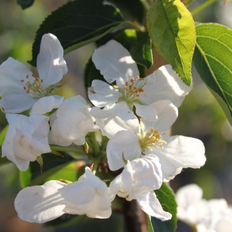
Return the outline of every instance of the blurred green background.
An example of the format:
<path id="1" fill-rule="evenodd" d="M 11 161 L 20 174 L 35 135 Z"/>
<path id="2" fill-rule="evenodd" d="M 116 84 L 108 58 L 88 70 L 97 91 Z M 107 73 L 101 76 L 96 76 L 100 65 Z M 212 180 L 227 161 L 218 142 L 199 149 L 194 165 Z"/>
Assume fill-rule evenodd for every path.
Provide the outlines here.
<path id="1" fill-rule="evenodd" d="M 204 198 L 208 199 L 213 198 L 224 198 L 232 205 L 232 129 L 225 117 L 223 111 L 202 82 L 194 69 L 193 70 L 194 89 L 186 98 L 179 110 L 179 117 L 172 129 L 172 134 L 190 136 L 201 139 L 204 143 L 206 148 L 207 163 L 204 167 L 198 170 L 189 169 L 185 170 L 172 181 L 171 185 L 174 191 L 185 184 L 196 183 L 204 189 Z M 15 0 L 0 0 L 0 64 L 10 56 L 20 61 L 25 64 L 31 59 L 31 48 L 36 31 L 43 20 L 50 12 L 67 2 L 67 0 L 36 0 L 33 6 L 23 11 L 17 4 Z M 23 222 L 17 218 L 13 205 L 14 198 L 20 189 L 19 180 L 19 173 L 14 164 L 0 165 L 0 231 L 8 232 L 47 231 L 55 231 L 51 229 L 44 228 L 39 225 Z M 68 64 L 69 72 L 61 83 L 68 84 L 61 88 L 61 93 L 68 97 L 80 94 L 86 97 L 82 76 L 83 78 L 84 67 L 92 53 L 95 44 L 91 44 L 66 55 L 65 58 Z M 208 8 L 195 16 L 195 21 L 208 22 L 218 22 L 232 28 L 232 20 L 231 16 L 232 8 L 232 3 L 228 3 L 225 7 L 223 0 L 219 0 Z M 121 215 L 115 214 L 112 218 L 103 222 L 98 220 L 93 220 L 93 225 L 88 227 L 88 221 L 82 216 L 79 221 L 82 221 L 84 229 L 74 227 L 73 231 L 94 231 L 90 228 L 99 228 L 95 231 L 122 231 L 122 219 Z M 4 114 L 0 111 L 0 132 L 6 125 L 6 120 Z M 187 232 L 189 229 L 185 225 L 180 223 L 177 231 Z M 193 10 L 201 1 L 196 1 L 189 7 Z M 77 167 L 71 165 L 66 170 L 66 174 L 69 169 L 73 170 Z M 27 66 L 31 69 L 31 65 Z"/>

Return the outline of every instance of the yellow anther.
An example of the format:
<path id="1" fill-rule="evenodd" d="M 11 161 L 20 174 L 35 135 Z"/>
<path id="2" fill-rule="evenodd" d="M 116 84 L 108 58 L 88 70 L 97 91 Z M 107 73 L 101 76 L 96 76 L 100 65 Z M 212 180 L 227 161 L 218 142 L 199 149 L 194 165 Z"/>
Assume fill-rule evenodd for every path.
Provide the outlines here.
<path id="1" fill-rule="evenodd" d="M 151 148 L 149 147 L 158 147 L 163 148 L 163 144 L 167 144 L 167 142 L 163 140 L 161 140 L 161 135 L 160 135 L 158 130 L 155 130 L 151 129 L 144 137 L 140 138 L 140 144 L 143 152 L 149 149 Z"/>

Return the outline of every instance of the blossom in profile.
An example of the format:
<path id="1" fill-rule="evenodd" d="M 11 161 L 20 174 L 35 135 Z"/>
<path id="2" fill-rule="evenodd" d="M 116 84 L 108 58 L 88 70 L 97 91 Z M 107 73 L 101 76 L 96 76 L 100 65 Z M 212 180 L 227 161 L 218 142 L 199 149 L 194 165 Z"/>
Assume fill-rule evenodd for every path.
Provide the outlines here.
<path id="1" fill-rule="evenodd" d="M 98 218 L 102 219 L 109 218 L 112 212 L 111 207 L 112 195 L 106 184 L 93 174 L 91 170 L 86 166 L 85 173 L 75 182 L 68 184 L 55 180 L 47 181 L 44 185 L 38 186 L 27 187 L 21 190 L 16 197 L 15 202 L 15 208 L 20 219 L 29 222 L 44 223 L 57 218 L 67 213 L 68 214 L 85 215 L 91 218 Z"/>
<path id="2" fill-rule="evenodd" d="M 29 117 L 23 115 L 13 114 L 5 114 L 8 121 L 9 125 L 8 131 L 7 131 L 5 139 L 2 146 L 2 157 L 6 157 L 10 160 L 15 163 L 19 170 L 23 171 L 27 170 L 31 161 L 36 161 L 37 157 L 44 153 L 47 153 L 51 151 L 48 141 L 49 126 L 48 122 L 50 118 L 42 115 L 32 115 Z"/>
<path id="3" fill-rule="evenodd" d="M 169 213 L 164 211 L 161 205 L 154 192 L 154 190 L 159 189 L 162 184 L 162 173 L 160 164 L 157 157 L 152 156 L 148 156 L 150 155 L 144 157 L 135 159 L 136 160 L 130 161 L 128 160 L 126 165 L 121 174 L 120 174 L 111 182 L 110 187 L 112 193 L 126 199 L 127 201 L 136 200 L 144 212 L 149 215 L 158 218 L 163 221 L 171 219 L 172 215 Z"/>
<path id="4" fill-rule="evenodd" d="M 51 117 L 50 121 L 51 131 L 49 135 L 49 140 L 50 144 L 56 144 L 62 146 L 68 146 L 73 143 L 77 145 L 83 145 L 85 142 L 85 137 L 87 133 L 92 132 L 98 130 L 98 127 L 94 123 L 95 119 L 89 114 L 90 108 L 87 104 L 84 98 L 80 96 L 76 96 L 71 98 L 66 99 L 57 110 Z"/>
<path id="5" fill-rule="evenodd" d="M 88 90 L 88 94 L 89 98 L 94 105 L 99 108 L 107 108 L 108 111 L 112 111 L 125 121 L 132 120 L 136 118 L 132 111 L 135 109 L 136 114 L 143 119 L 149 116 L 149 120 L 155 119 L 156 113 L 152 104 L 160 100 L 170 100 L 175 106 L 179 107 L 191 88 L 185 84 L 175 72 L 170 65 L 163 66 L 145 78 L 140 78 L 140 76 L 136 62 L 132 58 L 127 50 L 122 45 L 112 39 L 106 44 L 96 49 L 93 54 L 92 59 L 97 69 L 99 69 L 104 78 L 109 83 L 99 80 L 94 80 L 91 87 Z"/>
<path id="6" fill-rule="evenodd" d="M 195 184 L 189 184 L 179 189 L 176 194 L 176 199 L 178 206 L 178 211 L 177 215 L 179 219 L 183 221 L 193 227 L 196 228 L 197 232 L 223 232 L 232 230 L 232 207 L 228 205 L 225 199 L 216 199 L 206 200 L 202 198 L 203 192 L 199 186 Z"/>
<path id="7" fill-rule="evenodd" d="M 3 111 L 7 113 L 19 113 L 32 108 L 31 114 L 43 114 L 49 112 L 54 108 L 58 108 L 63 101 L 63 97 L 56 95 L 51 95 L 52 90 L 57 87 L 53 84 L 57 84 L 67 72 L 67 66 L 63 56 L 63 49 L 57 37 L 51 34 L 45 34 L 42 38 L 40 47 L 40 51 L 37 57 L 37 68 L 39 77 L 36 77 L 31 71 L 27 69 L 25 65 L 10 57 L 0 65 L 0 95 L 3 97 L 0 101 L 0 106 Z"/>

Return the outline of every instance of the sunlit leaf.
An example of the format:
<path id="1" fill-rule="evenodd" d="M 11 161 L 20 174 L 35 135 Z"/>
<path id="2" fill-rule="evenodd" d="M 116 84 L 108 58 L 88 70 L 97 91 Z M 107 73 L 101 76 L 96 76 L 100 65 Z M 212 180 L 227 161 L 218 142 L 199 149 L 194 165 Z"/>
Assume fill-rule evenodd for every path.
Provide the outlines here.
<path id="1" fill-rule="evenodd" d="M 196 26 L 197 35 L 197 39 L 196 48 L 193 61 L 196 68 L 198 72 L 202 79 L 213 93 L 216 93 L 216 98 L 222 107 L 226 114 L 229 121 L 232 125 L 232 64 L 231 60 L 232 54 L 232 30 L 224 26 L 217 24 L 200 24 Z"/>
<path id="2" fill-rule="evenodd" d="M 155 232 L 174 232 L 176 231 L 177 223 L 177 215 L 176 217 L 177 211 L 177 205 L 175 200 L 175 196 L 173 192 L 169 186 L 167 184 L 163 183 L 162 187 L 158 190 L 155 191 L 156 194 L 164 210 L 172 214 L 172 219 L 167 221 L 163 221 L 163 222 L 160 220 L 152 217 L 151 221 Z"/>
<path id="3" fill-rule="evenodd" d="M 46 18 L 42 24 L 37 32 L 35 40 L 33 46 L 32 53 L 33 57 L 30 63 L 34 65 L 36 64 L 36 59 L 39 52 L 41 39 L 44 33 L 51 33 L 57 36 L 61 43 L 66 53 L 92 42 L 96 41 L 108 33 L 120 27 L 125 21 L 121 16 L 119 11 L 112 6 L 108 5 L 104 5 L 100 2 L 95 0 L 77 0 L 69 2 L 61 7 Z"/>
<path id="4" fill-rule="evenodd" d="M 187 85 L 191 85 L 191 65 L 196 38 L 195 27 L 193 19 L 191 14 L 188 10 L 180 0 L 157 0 L 152 4 L 148 13 L 148 17 L 147 24 L 149 33 L 152 39 L 154 45 L 157 50 L 164 59 L 171 64 L 173 68 L 181 78 Z"/>
<path id="5" fill-rule="evenodd" d="M 17 4 L 20 5 L 23 10 L 27 8 L 28 8 L 33 5 L 34 1 L 35 0 L 17 0 Z"/>
<path id="6" fill-rule="evenodd" d="M 30 168 L 25 172 L 21 172 L 20 177 L 20 179 L 21 187 L 25 187 L 28 185 L 35 185 L 42 184 L 51 176 L 59 171 L 66 166 L 71 162 L 75 160 L 72 157 L 68 155 L 63 153 L 64 157 L 57 156 L 53 154 L 42 154 L 44 166 L 43 165 L 42 175 L 39 164 L 35 161 L 30 163 Z"/>

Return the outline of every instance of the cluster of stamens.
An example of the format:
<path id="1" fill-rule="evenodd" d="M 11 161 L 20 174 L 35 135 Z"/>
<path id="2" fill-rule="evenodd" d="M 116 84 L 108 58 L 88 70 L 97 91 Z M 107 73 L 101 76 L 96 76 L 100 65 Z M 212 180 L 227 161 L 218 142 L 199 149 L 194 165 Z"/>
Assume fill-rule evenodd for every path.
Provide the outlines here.
<path id="1" fill-rule="evenodd" d="M 150 146 L 154 147 L 158 147 L 163 148 L 163 144 L 167 144 L 167 142 L 161 139 L 161 135 L 160 135 L 158 130 L 155 130 L 151 129 L 150 132 L 146 133 L 146 135 L 144 137 L 140 138 L 140 144 L 143 151 L 148 150 Z"/>
<path id="2" fill-rule="evenodd" d="M 132 102 L 140 96 L 140 93 L 144 92 L 144 85 L 145 87 L 147 83 L 143 83 L 143 81 L 144 79 L 137 76 L 136 79 L 134 77 L 130 78 L 130 82 L 126 82 L 126 84 L 124 88 L 124 97 L 127 101 L 128 102 Z"/>
<path id="3" fill-rule="evenodd" d="M 21 79 L 21 82 L 25 82 L 25 84 L 23 88 L 27 94 L 28 94 L 32 93 L 31 94 L 40 96 L 44 95 L 44 91 L 40 88 L 43 86 L 43 79 L 41 79 L 37 77 L 36 78 L 34 74 L 32 74 L 32 76 L 34 79 L 33 83 L 28 80 L 27 79 L 29 79 L 29 75 L 26 76 L 26 80 L 25 79 Z M 47 88 L 46 87 L 45 92 L 47 92 L 50 90 Z"/>

